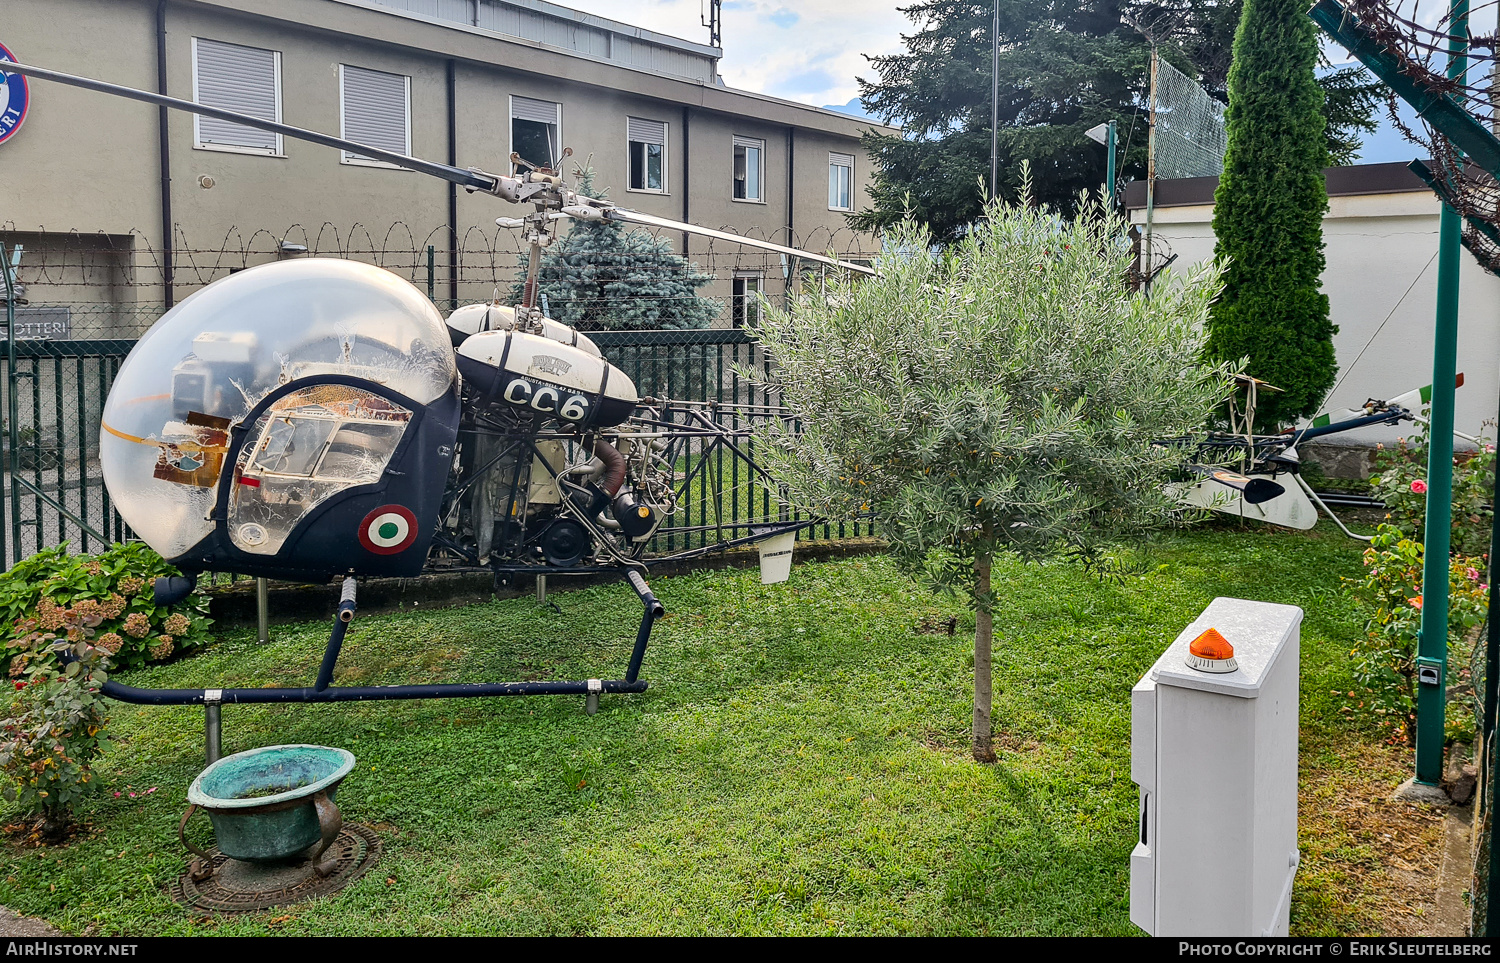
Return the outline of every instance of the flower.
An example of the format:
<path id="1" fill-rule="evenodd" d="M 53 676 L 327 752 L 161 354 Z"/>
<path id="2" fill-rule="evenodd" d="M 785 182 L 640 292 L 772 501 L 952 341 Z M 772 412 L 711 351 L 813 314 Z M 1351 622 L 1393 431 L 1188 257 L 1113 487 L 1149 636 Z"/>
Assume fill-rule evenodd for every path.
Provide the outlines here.
<path id="1" fill-rule="evenodd" d="M 1480 577 L 1479 572 L 1473 566 L 1466 569 L 1466 577 L 1472 581 L 1478 581 Z"/>
<path id="2" fill-rule="evenodd" d="M 1411 606 L 1415 609 L 1420 610 L 1422 607 L 1423 596 L 1419 595 L 1408 600 Z"/>
<path id="3" fill-rule="evenodd" d="M 179 612 L 168 617 L 165 621 L 163 627 L 168 634 L 174 635 L 181 635 L 187 632 L 190 627 L 189 619 L 184 615 Z"/>
<path id="4" fill-rule="evenodd" d="M 96 647 L 110 655 L 114 655 L 119 651 L 123 644 L 123 639 L 118 633 L 110 632 L 99 637 L 94 643 Z"/>
<path id="5" fill-rule="evenodd" d="M 133 576 L 126 576 L 119 581 L 118 588 L 128 596 L 133 595 L 140 591 L 145 586 L 145 581 L 139 577 Z"/>
<path id="6" fill-rule="evenodd" d="M 108 600 L 100 605 L 100 610 L 104 617 L 111 619 L 119 617 L 123 612 L 126 606 L 127 602 L 125 598 L 117 593 L 111 593 Z"/>
<path id="7" fill-rule="evenodd" d="M 149 653 L 153 659 L 164 659 L 171 655 L 174 650 L 174 641 L 171 635 L 162 635 L 158 637 L 157 643 L 149 647 Z"/>
<path id="8" fill-rule="evenodd" d="M 133 613 L 126 617 L 123 628 L 125 633 L 134 638 L 142 638 L 150 632 L 150 625 L 148 617 L 142 613 Z"/>
<path id="9" fill-rule="evenodd" d="M 1427 492 L 1428 488 L 1427 484 L 1424 480 L 1418 479 L 1412 481 L 1410 487 L 1411 492 L 1418 494 L 1423 494 Z"/>
<path id="10" fill-rule="evenodd" d="M 37 604 L 37 619 L 40 626 L 45 630 L 54 631 L 62 627 L 65 615 L 65 610 L 50 598 L 43 598 Z"/>

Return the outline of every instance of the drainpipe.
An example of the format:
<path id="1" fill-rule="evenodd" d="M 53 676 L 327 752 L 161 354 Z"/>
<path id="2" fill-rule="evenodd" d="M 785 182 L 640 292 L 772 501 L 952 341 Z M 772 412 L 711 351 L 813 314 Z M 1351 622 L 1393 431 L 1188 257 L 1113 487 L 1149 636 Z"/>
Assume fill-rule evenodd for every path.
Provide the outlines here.
<path id="1" fill-rule="evenodd" d="M 789 127 L 787 133 L 787 188 L 786 213 L 787 247 L 796 247 L 794 237 L 794 182 L 795 160 L 795 128 Z"/>
<path id="2" fill-rule="evenodd" d="M 691 223 L 690 213 L 689 192 L 690 153 L 689 148 L 689 125 L 690 109 L 685 104 L 682 109 L 682 160 L 680 177 L 681 181 L 682 201 L 682 220 L 686 223 Z M 689 232 L 683 232 L 683 254 L 685 258 L 689 255 Z"/>
<path id="3" fill-rule="evenodd" d="M 457 308 L 459 299 L 459 286 L 457 185 L 451 182 L 447 184 L 448 198 L 448 222 L 450 233 L 448 260 L 450 311 Z M 457 135 L 456 98 L 456 60 L 448 59 L 446 65 L 448 164 L 454 167 L 458 165 L 456 140 Z M 475 5 L 477 22 L 477 0 Z"/>
<path id="4" fill-rule="evenodd" d="M 158 110 L 160 183 L 159 191 L 161 219 L 163 288 L 165 307 L 169 309 L 174 306 L 174 232 L 171 199 L 171 182 L 169 124 L 169 108 L 161 106 Z M 167 95 L 166 0 L 158 0 L 156 16 L 157 62 L 157 78 L 158 94 Z"/>

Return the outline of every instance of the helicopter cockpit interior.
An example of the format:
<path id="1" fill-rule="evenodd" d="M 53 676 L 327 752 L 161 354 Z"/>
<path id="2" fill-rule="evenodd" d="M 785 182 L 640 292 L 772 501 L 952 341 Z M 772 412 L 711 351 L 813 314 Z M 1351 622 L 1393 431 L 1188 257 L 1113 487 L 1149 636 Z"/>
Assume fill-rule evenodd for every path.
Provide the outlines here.
<path id="1" fill-rule="evenodd" d="M 356 540 L 369 555 L 359 567 L 416 574 L 431 535 L 416 519 L 435 515 L 451 459 L 458 420 L 457 377 L 449 333 L 437 309 L 407 282 L 376 266 L 322 258 L 279 262 L 251 268 L 204 288 L 173 308 L 142 338 L 121 367 L 103 413 L 100 459 L 107 484 L 126 523 L 152 547 L 187 571 L 225 564 L 241 572 L 275 560 L 275 572 L 303 571 L 323 577 L 348 567 L 350 544 Z"/>

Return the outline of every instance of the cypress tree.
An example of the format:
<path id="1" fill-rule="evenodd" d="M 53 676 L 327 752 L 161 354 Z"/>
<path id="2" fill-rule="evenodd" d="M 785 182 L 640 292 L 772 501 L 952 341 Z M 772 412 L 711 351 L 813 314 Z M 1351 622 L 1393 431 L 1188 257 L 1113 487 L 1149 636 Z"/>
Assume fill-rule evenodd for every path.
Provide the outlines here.
<path id="1" fill-rule="evenodd" d="M 1306 15 L 1304 0 L 1246 0 L 1235 39 L 1229 76 L 1228 145 L 1224 169 L 1214 198 L 1215 257 L 1227 260 L 1226 287 L 1209 320 L 1208 354 L 1224 361 L 1248 357 L 1247 372 L 1285 390 L 1259 394 L 1258 425 L 1271 428 L 1314 413 L 1333 382 L 1337 368 L 1332 339 L 1338 328 L 1330 322 L 1328 297 L 1319 290 L 1325 262 L 1321 222 L 1328 205 L 1322 169 L 1328 161 L 1322 91 L 1315 77 L 1318 49 L 1314 25 Z"/>

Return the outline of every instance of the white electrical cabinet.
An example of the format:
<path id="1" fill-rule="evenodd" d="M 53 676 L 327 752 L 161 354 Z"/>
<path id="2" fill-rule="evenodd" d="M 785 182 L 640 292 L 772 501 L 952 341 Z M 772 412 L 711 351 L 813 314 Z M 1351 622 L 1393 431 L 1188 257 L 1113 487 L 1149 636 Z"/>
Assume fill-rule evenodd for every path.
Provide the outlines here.
<path id="1" fill-rule="evenodd" d="M 1140 788 L 1139 838 L 1131 857 L 1130 920 L 1151 935 L 1170 937 L 1272 937 L 1288 935 L 1290 892 L 1299 860 L 1297 831 L 1299 634 L 1303 613 L 1298 607 L 1218 597 L 1179 636 L 1132 690 L 1132 779 Z M 1207 672 L 1190 666 L 1189 645 L 1212 627 L 1234 647 L 1234 671 Z"/>

